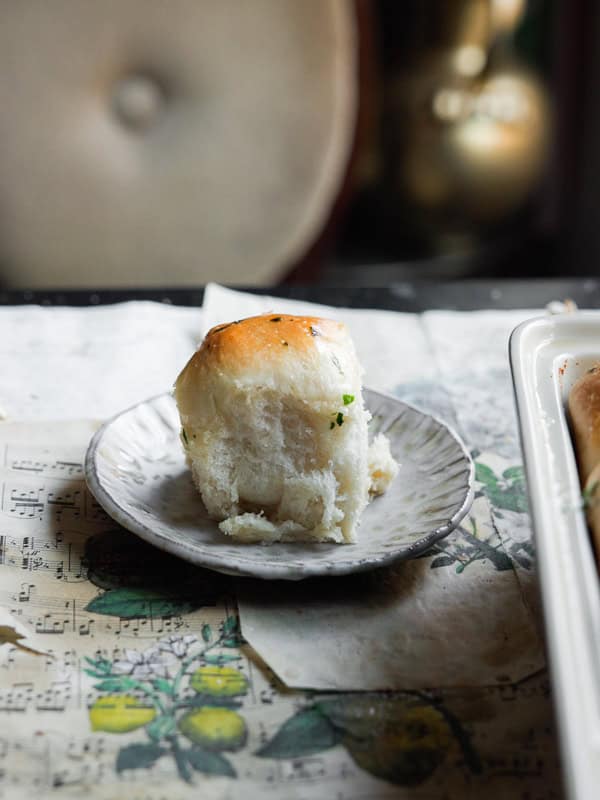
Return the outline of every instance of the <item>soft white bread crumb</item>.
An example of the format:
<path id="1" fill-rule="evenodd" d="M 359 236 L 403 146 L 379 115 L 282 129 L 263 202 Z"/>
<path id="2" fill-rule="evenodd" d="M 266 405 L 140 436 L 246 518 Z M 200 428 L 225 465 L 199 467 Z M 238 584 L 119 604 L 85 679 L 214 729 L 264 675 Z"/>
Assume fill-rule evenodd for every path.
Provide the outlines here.
<path id="1" fill-rule="evenodd" d="M 397 475 L 399 470 L 399 466 L 392 456 L 388 439 L 382 434 L 378 434 L 369 447 L 368 452 L 368 468 L 370 479 L 370 493 L 374 495 L 379 495 L 384 493 Z"/>
<path id="2" fill-rule="evenodd" d="M 221 531 L 239 540 L 272 542 L 280 540 L 355 542 L 360 516 L 368 501 L 372 481 L 368 464 L 368 411 L 364 408 L 361 389 L 361 370 L 349 333 L 343 324 L 313 317 L 268 314 L 214 327 L 176 380 L 175 395 L 182 422 L 182 439 L 193 476 L 209 514 L 220 522 Z M 389 450 L 379 443 L 374 463 L 382 464 L 381 475 L 391 473 Z"/>

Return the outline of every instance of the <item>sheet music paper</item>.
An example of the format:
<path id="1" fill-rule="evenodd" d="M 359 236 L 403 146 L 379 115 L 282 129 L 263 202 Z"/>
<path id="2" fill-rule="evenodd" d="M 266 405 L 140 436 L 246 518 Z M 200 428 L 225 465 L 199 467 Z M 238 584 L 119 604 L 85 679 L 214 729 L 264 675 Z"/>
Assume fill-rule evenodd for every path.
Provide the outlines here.
<path id="1" fill-rule="evenodd" d="M 205 798 L 335 798 L 340 800 L 455 797 L 466 798 L 559 798 L 561 794 L 547 678 L 542 673 L 519 683 L 473 689 L 422 689 L 395 693 L 307 691 L 287 688 L 240 635 L 233 580 L 186 565 L 148 546 L 107 518 L 90 496 L 81 477 L 84 452 L 96 422 L 1 423 L 0 428 L 0 642 L 0 798 L 61 797 L 136 800 L 175 800 L 197 794 Z M 63 419 L 81 415 L 82 399 L 56 386 L 56 373 L 35 374 L 24 389 L 38 398 L 24 404 L 30 421 L 44 408 L 61 408 Z M 132 362 L 117 355 L 110 366 L 112 387 L 123 381 L 123 393 L 94 398 L 89 411 L 104 416 L 136 399 L 126 377 Z M 189 312 L 169 316 L 176 340 L 193 348 Z M 23 339 L 2 367 L 27 359 L 28 345 Z M 159 368 L 152 381 L 168 389 L 172 362 Z M 64 355 L 62 375 L 70 375 L 80 357 Z M 380 354 L 377 373 L 385 375 L 395 356 Z M 49 350 L 62 338 L 44 321 Z M 449 552 L 455 568 L 474 553 Z M 16 386 L 3 396 L 9 398 L 12 416 L 18 399 Z M 419 374 L 416 366 L 405 368 L 415 382 Z M 31 319 L 38 324 L 44 315 L 36 308 Z M 146 331 L 152 314 L 145 309 Z M 123 312 L 115 307 L 113 321 Z"/>

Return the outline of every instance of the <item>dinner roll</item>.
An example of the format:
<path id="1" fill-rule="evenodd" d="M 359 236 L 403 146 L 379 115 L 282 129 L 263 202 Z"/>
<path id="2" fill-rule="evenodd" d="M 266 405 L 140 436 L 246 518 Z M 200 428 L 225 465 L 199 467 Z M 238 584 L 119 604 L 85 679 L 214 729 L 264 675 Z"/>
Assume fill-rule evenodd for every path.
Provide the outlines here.
<path id="1" fill-rule="evenodd" d="M 585 485 L 593 469 L 600 461 L 600 365 L 595 365 L 577 380 L 569 393 L 568 404 L 580 475 L 582 485 Z"/>
<path id="2" fill-rule="evenodd" d="M 571 389 L 568 401 L 569 413 L 573 435 L 587 519 L 595 545 L 597 558 L 600 562 L 600 365 L 595 365 L 577 380 Z"/>
<path id="3" fill-rule="evenodd" d="M 355 542 L 360 516 L 368 501 L 370 484 L 367 425 L 369 417 L 361 394 L 361 370 L 349 333 L 343 324 L 326 319 L 271 313 L 213 327 L 177 379 L 174 392 L 182 423 L 182 440 L 195 483 L 210 515 L 219 521 L 221 531 L 239 540 L 271 542 L 281 540 Z"/>

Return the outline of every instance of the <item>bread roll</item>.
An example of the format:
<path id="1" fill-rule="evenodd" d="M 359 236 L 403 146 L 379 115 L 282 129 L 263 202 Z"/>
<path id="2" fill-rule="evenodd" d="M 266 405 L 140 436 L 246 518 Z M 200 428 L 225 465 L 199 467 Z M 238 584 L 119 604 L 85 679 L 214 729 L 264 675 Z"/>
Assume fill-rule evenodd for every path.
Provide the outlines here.
<path id="1" fill-rule="evenodd" d="M 600 462 L 600 365 L 595 365 L 576 381 L 569 394 L 568 404 L 574 438 L 581 481 L 582 485 L 585 484 L 595 466 Z"/>
<path id="2" fill-rule="evenodd" d="M 219 521 L 221 531 L 240 540 L 271 542 L 281 540 L 355 542 L 361 513 L 368 502 L 370 484 L 367 425 L 369 415 L 362 402 L 361 371 L 349 333 L 343 324 L 325 319 L 271 313 L 214 327 L 180 374 L 174 389 L 182 425 L 182 440 L 195 483 L 210 515 Z M 388 459 L 382 471 L 393 472 Z"/>
<path id="3" fill-rule="evenodd" d="M 595 365 L 576 381 L 569 394 L 568 405 L 585 507 L 588 521 L 596 546 L 597 554 L 600 554 L 600 381 L 600 365 Z"/>

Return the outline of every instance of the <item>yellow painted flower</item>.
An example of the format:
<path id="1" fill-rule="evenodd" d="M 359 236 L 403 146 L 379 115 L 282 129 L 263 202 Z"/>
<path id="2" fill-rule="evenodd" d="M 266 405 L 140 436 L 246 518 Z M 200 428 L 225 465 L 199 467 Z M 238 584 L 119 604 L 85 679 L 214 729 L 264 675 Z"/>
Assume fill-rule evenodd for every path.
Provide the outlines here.
<path id="1" fill-rule="evenodd" d="M 232 697 L 245 694 L 248 687 L 248 682 L 245 676 L 236 669 L 230 667 L 208 666 L 198 668 L 190 678 L 190 685 L 196 692 L 221 697 Z"/>
<path id="2" fill-rule="evenodd" d="M 238 750 L 245 744 L 247 733 L 246 725 L 242 717 L 236 712 L 227 708 L 204 706 L 186 713 L 180 720 L 178 724 L 180 732 L 194 743 L 212 750 Z"/>
<path id="3" fill-rule="evenodd" d="M 145 705 L 136 698 L 130 695 L 107 695 L 97 699 L 89 710 L 90 723 L 93 731 L 100 731 L 112 733 L 124 733 L 132 731 L 147 724 L 153 720 L 156 715 L 156 710 L 152 707 Z"/>

